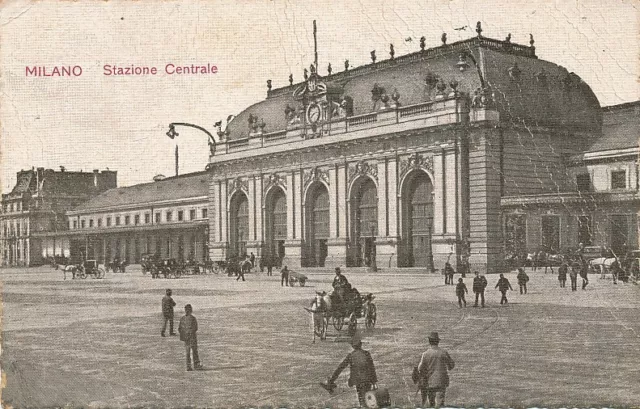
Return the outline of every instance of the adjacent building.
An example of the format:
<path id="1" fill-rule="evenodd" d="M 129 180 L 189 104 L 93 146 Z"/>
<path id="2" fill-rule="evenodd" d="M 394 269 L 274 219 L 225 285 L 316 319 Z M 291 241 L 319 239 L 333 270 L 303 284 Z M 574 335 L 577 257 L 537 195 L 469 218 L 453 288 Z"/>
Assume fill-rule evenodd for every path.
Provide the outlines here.
<path id="1" fill-rule="evenodd" d="M 49 232 L 53 234 L 67 230 L 66 212 L 106 190 L 116 187 L 118 174 L 114 171 L 73 172 L 66 171 L 61 167 L 61 171 L 39 168 L 17 172 L 17 181 L 11 192 L 2 195 L 0 219 L 0 254 L 2 266 L 26 266 L 42 264 L 46 255 L 62 255 L 64 238 L 59 239 L 59 252 L 49 251 L 38 234 Z"/>
<path id="2" fill-rule="evenodd" d="M 43 255 L 61 251 L 75 262 L 86 259 L 95 259 L 101 263 L 110 262 L 116 258 L 131 264 L 140 262 L 142 255 L 152 253 L 164 258 L 189 259 L 201 261 L 207 258 L 209 177 L 206 171 L 167 178 L 156 177 L 154 182 L 107 190 L 67 212 L 66 217 L 67 228 L 64 233 L 49 232 L 41 235 L 43 243 Z"/>

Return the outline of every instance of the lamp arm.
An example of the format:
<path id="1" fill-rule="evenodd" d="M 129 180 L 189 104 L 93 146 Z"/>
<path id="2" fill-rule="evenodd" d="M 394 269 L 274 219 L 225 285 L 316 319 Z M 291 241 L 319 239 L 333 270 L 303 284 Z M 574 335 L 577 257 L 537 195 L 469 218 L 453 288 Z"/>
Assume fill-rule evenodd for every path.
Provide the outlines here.
<path id="1" fill-rule="evenodd" d="M 209 144 L 212 148 L 211 152 L 212 156 L 214 153 L 215 155 L 216 141 L 214 137 L 209 131 L 204 128 L 197 125 L 188 123 L 175 122 L 169 124 L 169 127 L 172 128 L 176 126 L 184 126 L 194 128 L 199 130 L 205 133 L 209 138 Z"/>

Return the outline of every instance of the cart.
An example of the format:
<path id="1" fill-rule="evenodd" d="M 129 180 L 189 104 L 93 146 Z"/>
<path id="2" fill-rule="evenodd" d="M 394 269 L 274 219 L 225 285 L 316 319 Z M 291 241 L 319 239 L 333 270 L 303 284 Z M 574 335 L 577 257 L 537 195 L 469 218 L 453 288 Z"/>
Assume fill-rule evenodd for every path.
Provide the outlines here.
<path id="1" fill-rule="evenodd" d="M 105 270 L 103 267 L 99 266 L 96 260 L 86 260 L 78 266 L 78 270 L 76 276 L 82 279 L 86 279 L 89 275 L 93 278 L 102 279 L 105 275 Z"/>
<path id="2" fill-rule="evenodd" d="M 296 282 L 297 284 L 298 282 L 301 287 L 304 287 L 308 278 L 303 274 L 293 271 L 289 271 L 289 286 L 294 286 Z"/>

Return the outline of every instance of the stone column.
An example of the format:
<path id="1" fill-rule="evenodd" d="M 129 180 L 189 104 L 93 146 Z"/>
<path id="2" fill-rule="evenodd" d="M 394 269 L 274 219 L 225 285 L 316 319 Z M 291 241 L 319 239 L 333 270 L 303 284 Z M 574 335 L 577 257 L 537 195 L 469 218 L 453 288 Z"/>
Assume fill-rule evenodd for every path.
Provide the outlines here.
<path id="1" fill-rule="evenodd" d="M 397 191 L 396 168 L 396 158 L 379 160 L 378 165 L 378 234 L 376 238 L 376 264 L 378 268 L 397 267 L 398 261 L 397 212 Z"/>
<path id="2" fill-rule="evenodd" d="M 215 239 L 210 241 L 210 247 L 209 251 L 211 260 L 216 261 L 224 261 L 227 257 L 228 244 L 227 223 L 227 184 L 226 180 L 219 180 L 214 182 L 216 186 L 214 190 L 214 195 L 215 205 L 213 221 L 216 225 L 214 228 L 214 233 L 209 236 Z"/>
<path id="3" fill-rule="evenodd" d="M 302 229 L 301 225 L 302 211 L 302 176 L 301 172 L 292 171 L 287 173 L 286 179 L 287 183 L 287 190 L 286 194 L 287 210 L 289 216 L 287 220 L 287 239 L 285 242 L 285 257 L 282 263 L 290 268 L 300 268 L 302 256 Z"/>
<path id="4" fill-rule="evenodd" d="M 335 267 L 342 266 L 346 264 L 346 198 L 346 168 L 343 166 L 335 166 L 328 169 L 329 183 L 328 187 L 330 207 L 329 213 L 330 217 L 330 236 L 327 242 L 327 257 L 325 260 L 325 267 Z"/>
<path id="5" fill-rule="evenodd" d="M 249 222 L 249 231 L 247 239 L 247 255 L 253 253 L 256 258 L 260 254 L 261 244 L 261 237 L 258 237 L 258 226 L 257 228 L 258 221 L 261 221 L 261 214 L 262 210 L 261 201 L 262 194 L 258 190 L 260 186 L 257 183 L 255 175 L 248 178 L 248 194 L 247 196 L 248 200 Z"/>

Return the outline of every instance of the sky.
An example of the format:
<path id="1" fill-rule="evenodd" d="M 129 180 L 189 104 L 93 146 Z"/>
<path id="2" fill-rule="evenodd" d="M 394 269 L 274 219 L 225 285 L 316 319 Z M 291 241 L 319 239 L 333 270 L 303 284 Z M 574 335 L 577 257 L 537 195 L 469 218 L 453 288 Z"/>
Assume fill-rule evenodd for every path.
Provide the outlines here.
<path id="1" fill-rule="evenodd" d="M 46 0 L 36 1 L 4 1 L 0 9 L 0 188 L 4 194 L 12 189 L 17 171 L 34 167 L 90 171 L 94 169 L 117 170 L 119 187 L 150 181 L 155 174 L 174 175 L 174 149 L 177 143 L 180 150 L 180 174 L 203 170 L 208 161 L 207 136 L 196 129 L 176 128 L 179 135 L 173 141 L 166 136 L 169 122 L 189 122 L 215 132 L 213 124 L 267 97 L 266 79 L 272 79 L 274 88 L 287 85 L 290 72 L 300 82 L 304 68 L 313 62 L 313 19 L 317 20 L 320 75 L 330 61 L 335 71 L 342 70 L 346 58 L 353 67 L 368 63 L 370 50 L 377 50 L 378 59 L 387 58 L 389 43 L 394 43 L 396 56 L 419 50 L 419 38 L 425 35 L 427 47 L 439 46 L 441 34 L 446 31 L 449 43 L 474 36 L 475 23 L 481 20 L 485 36 L 503 40 L 511 32 L 512 42 L 528 45 L 530 32 L 534 36 L 537 56 L 573 71 L 590 85 L 603 106 L 639 100 L 639 1 L 629 0 L 602 0 L 450 1 L 372 0 L 364 3 L 327 0 L 303 1 L 128 1 L 76 2 Z M 82 75 L 75 77 L 27 77 L 25 67 L 77 66 L 82 67 Z M 104 76 L 104 65 L 156 67 L 162 74 L 153 76 Z M 217 74 L 187 75 L 165 75 L 164 65 L 216 65 Z"/>

